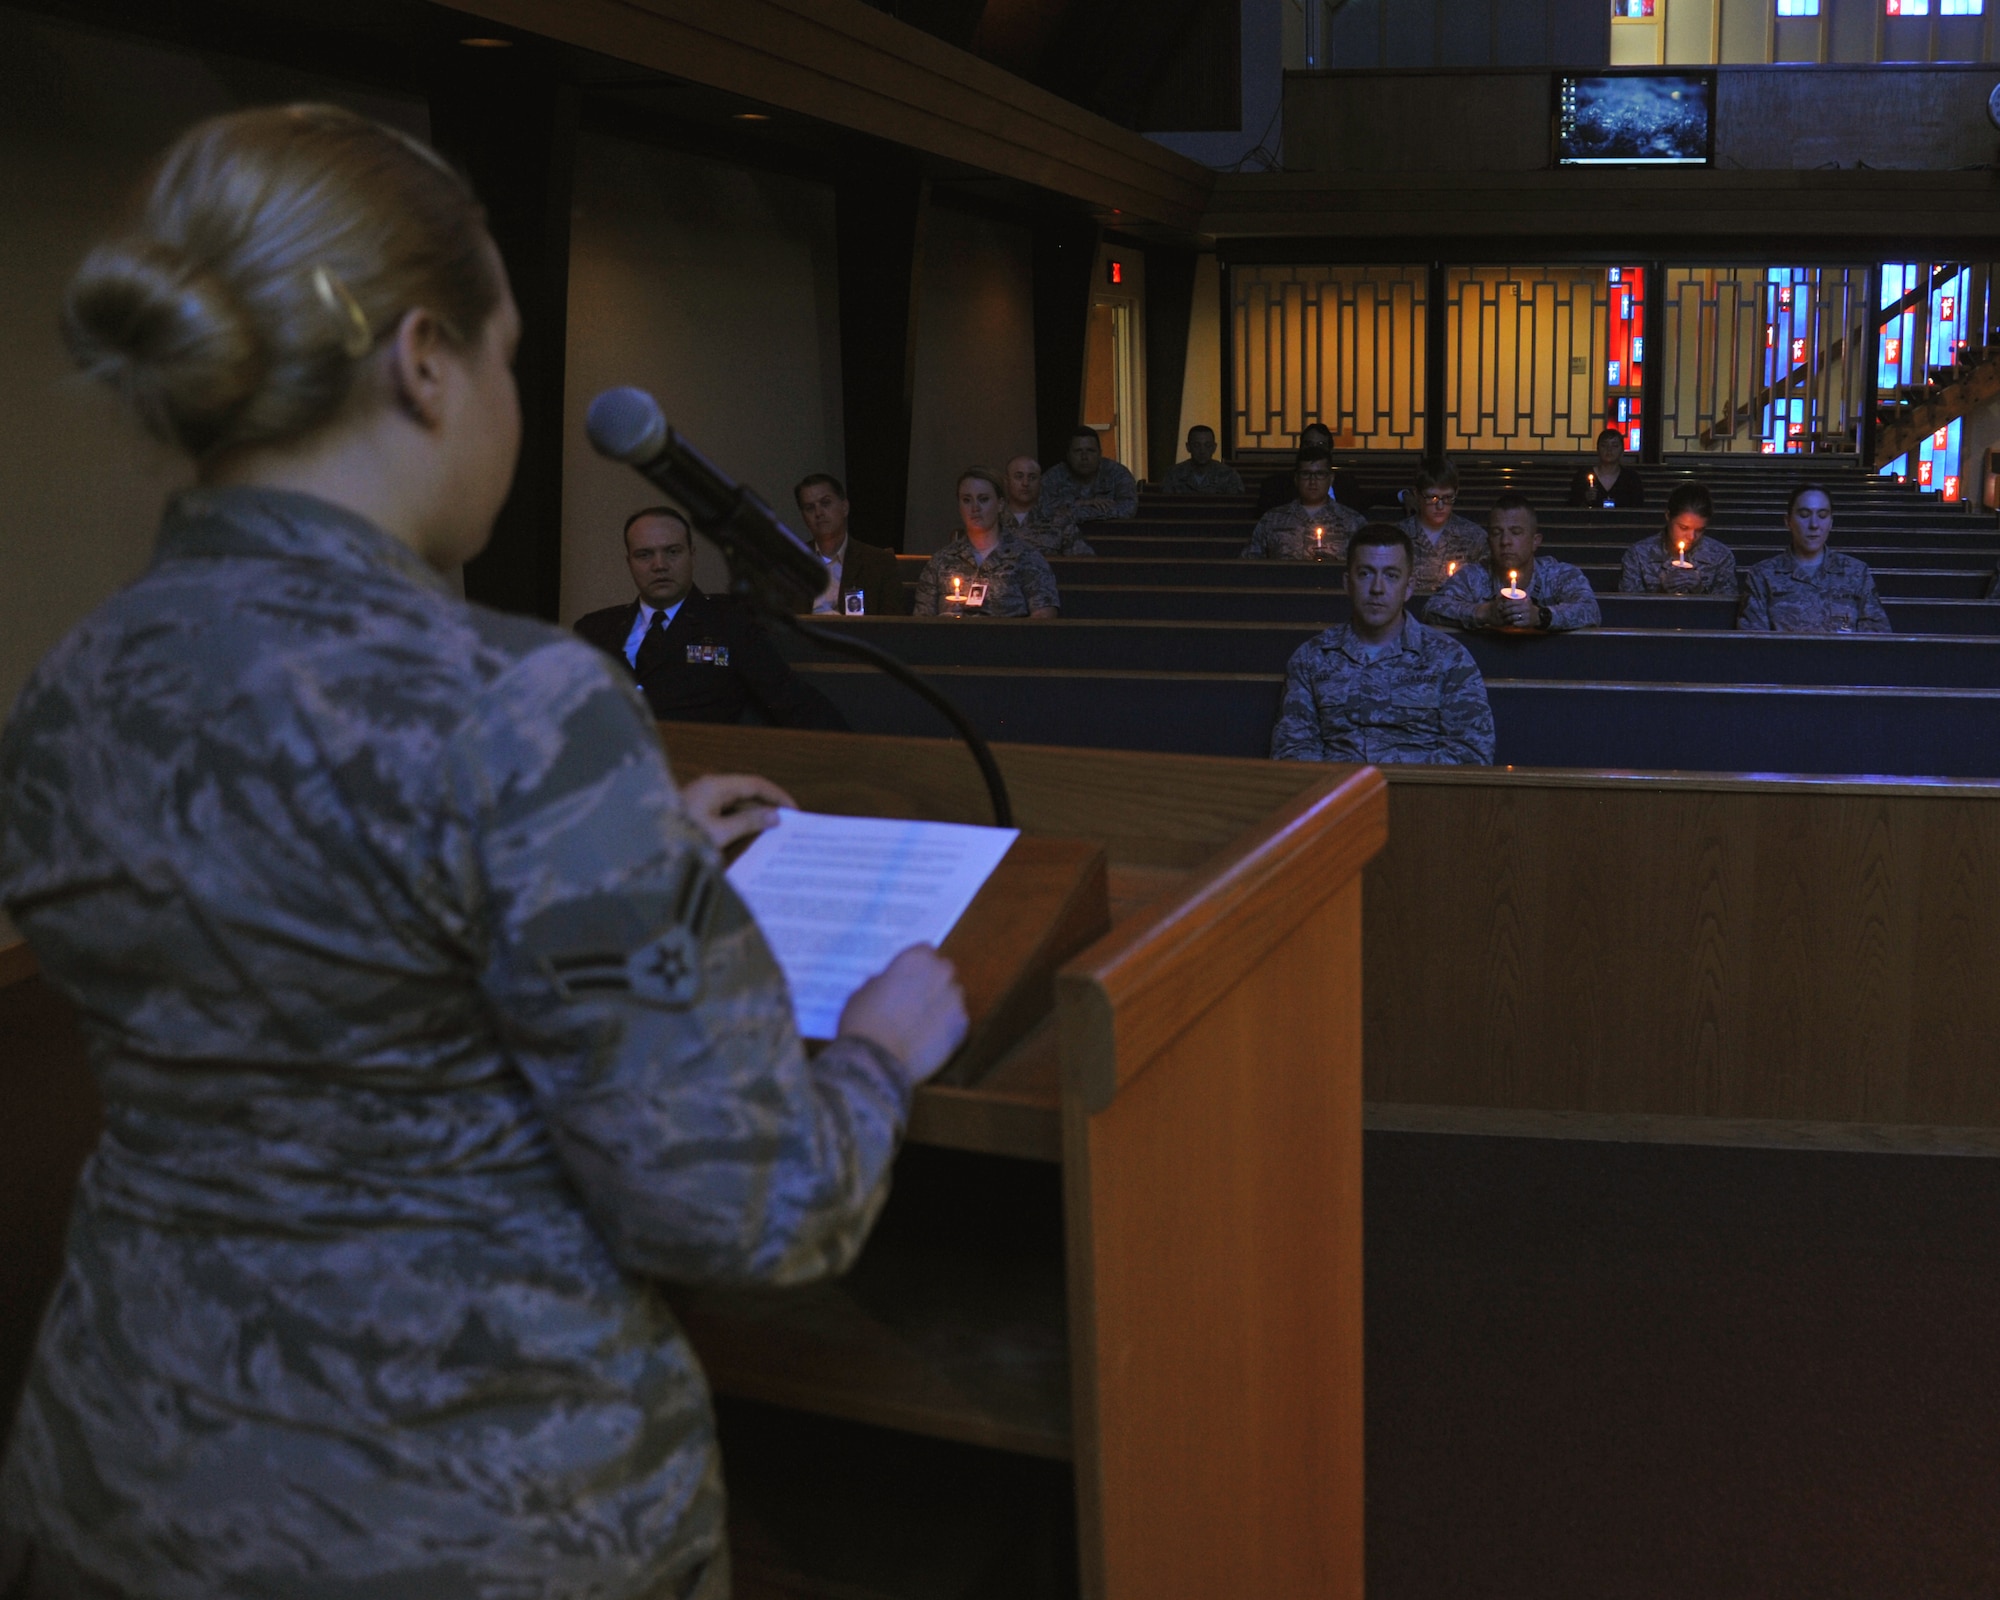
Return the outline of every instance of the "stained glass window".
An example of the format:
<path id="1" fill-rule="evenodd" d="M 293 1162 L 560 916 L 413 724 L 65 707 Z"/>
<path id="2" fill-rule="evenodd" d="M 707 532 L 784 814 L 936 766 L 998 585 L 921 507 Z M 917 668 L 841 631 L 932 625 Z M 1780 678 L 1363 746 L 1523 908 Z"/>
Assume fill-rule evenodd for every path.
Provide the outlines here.
<path id="1" fill-rule="evenodd" d="M 1794 17 L 1815 17 L 1819 15 L 1820 7 L 1819 0 L 1776 0 L 1776 13 L 1779 18 Z"/>

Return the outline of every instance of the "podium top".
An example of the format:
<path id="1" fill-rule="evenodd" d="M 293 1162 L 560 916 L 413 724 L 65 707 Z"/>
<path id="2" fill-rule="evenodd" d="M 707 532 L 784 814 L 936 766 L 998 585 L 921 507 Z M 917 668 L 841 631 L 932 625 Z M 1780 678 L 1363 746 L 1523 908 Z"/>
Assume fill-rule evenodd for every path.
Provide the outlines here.
<path id="1" fill-rule="evenodd" d="M 1387 785 L 1375 767 L 1338 769 L 1224 852 L 1183 888 L 1121 925 L 1063 970 L 1057 981 L 1063 1011 L 1064 1056 L 1086 1110 L 1101 1111 L 1165 1046 L 1270 953 L 1304 918 L 1353 880 L 1388 841 Z"/>

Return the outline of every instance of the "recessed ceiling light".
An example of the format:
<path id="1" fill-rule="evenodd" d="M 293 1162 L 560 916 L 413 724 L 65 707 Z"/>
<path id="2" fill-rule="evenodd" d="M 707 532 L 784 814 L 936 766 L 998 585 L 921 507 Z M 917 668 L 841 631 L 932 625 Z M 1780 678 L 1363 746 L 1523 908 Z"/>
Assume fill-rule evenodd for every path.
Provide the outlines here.
<path id="1" fill-rule="evenodd" d="M 513 41 L 509 39 L 496 37 L 475 36 L 463 38 L 459 41 L 462 46 L 475 49 L 503 49 L 512 47 Z"/>
<path id="2" fill-rule="evenodd" d="M 763 122 L 771 120 L 769 115 L 762 112 L 746 111 L 733 114 L 733 119 L 750 122 Z"/>

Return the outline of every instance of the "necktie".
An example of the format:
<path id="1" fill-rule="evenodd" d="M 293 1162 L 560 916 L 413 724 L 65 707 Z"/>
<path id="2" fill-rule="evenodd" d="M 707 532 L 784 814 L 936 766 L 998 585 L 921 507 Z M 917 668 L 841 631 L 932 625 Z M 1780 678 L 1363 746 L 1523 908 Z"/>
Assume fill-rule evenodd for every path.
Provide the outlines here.
<path id="1" fill-rule="evenodd" d="M 642 681 L 669 659 L 669 647 L 666 640 L 667 616 L 664 610 L 654 612 L 652 622 L 643 637 L 635 659 L 635 675 Z"/>

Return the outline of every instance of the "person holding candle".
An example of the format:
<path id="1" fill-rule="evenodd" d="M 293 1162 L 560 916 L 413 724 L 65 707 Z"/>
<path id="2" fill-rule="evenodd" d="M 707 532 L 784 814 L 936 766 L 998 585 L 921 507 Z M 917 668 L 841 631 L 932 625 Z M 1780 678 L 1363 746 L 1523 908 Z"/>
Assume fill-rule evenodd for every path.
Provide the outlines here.
<path id="1" fill-rule="evenodd" d="M 1240 557 L 1246 559 L 1316 560 L 1339 562 L 1345 558 L 1348 537 L 1366 521 L 1359 513 L 1341 504 L 1331 496 L 1333 469 L 1329 452 L 1309 448 L 1301 452 L 1293 474 L 1294 499 L 1262 515 Z"/>
<path id="2" fill-rule="evenodd" d="M 917 616 L 1057 617 L 1060 603 L 1057 582 L 1047 559 L 1000 523 L 1006 491 L 1000 475 L 984 467 L 971 467 L 961 474 L 957 488 L 963 529 L 929 559 L 918 580 L 914 610 Z"/>
<path id="3" fill-rule="evenodd" d="M 1399 524 L 1411 538 L 1417 564 L 1412 587 L 1417 595 L 1430 595 L 1460 568 L 1480 562 L 1487 554 L 1487 531 L 1454 511 L 1460 484 L 1455 467 L 1447 460 L 1423 463 L 1408 497 L 1414 508 Z"/>
<path id="4" fill-rule="evenodd" d="M 1607 426 L 1596 436 L 1596 460 L 1591 466 L 1579 469 L 1573 477 L 1568 502 L 1572 506 L 1631 508 L 1645 506 L 1645 489 L 1638 470 L 1624 459 L 1625 442 L 1622 433 L 1615 427 Z"/>
<path id="5" fill-rule="evenodd" d="M 1273 759 L 1419 764 L 1490 764 L 1494 759 L 1495 727 L 1483 679 L 1465 646 L 1406 614 L 1415 572 L 1410 535 L 1391 524 L 1365 524 L 1347 543 L 1346 559 L 1351 619 L 1300 646 L 1288 663 L 1285 693 L 1272 737 Z"/>
<path id="6" fill-rule="evenodd" d="M 1713 498 L 1704 483 L 1688 482 L 1677 485 L 1669 495 L 1662 533 L 1638 541 L 1624 553 L 1619 589 L 1624 593 L 1707 594 L 1736 595 L 1738 584 L 1735 557 L 1727 547 L 1705 534 L 1713 515 Z"/>
<path id="7" fill-rule="evenodd" d="M 1892 632 L 1892 625 L 1876 593 L 1868 566 L 1857 558 L 1828 549 L 1833 517 L 1829 493 L 1819 484 L 1805 483 L 1795 488 L 1788 499 L 1786 517 L 1790 539 L 1790 550 L 1752 566 L 1746 578 L 1737 626 L 1740 630 L 1794 633 Z"/>
<path id="8" fill-rule="evenodd" d="M 1039 502 L 1043 471 L 1033 456 L 1021 455 L 1008 462 L 1005 473 L 1006 499 L 999 525 L 1045 556 L 1082 557 L 1095 555 L 1093 548 L 1079 536 L 1076 522 L 1067 509 L 1044 509 Z"/>
<path id="9" fill-rule="evenodd" d="M 1464 628 L 1551 632 L 1600 625 L 1602 614 L 1586 576 L 1574 565 L 1538 555 L 1541 539 L 1534 510 L 1524 495 L 1510 490 L 1496 497 L 1489 519 L 1487 560 L 1462 566 L 1427 603 L 1423 614 L 1426 622 Z"/>

